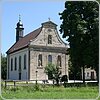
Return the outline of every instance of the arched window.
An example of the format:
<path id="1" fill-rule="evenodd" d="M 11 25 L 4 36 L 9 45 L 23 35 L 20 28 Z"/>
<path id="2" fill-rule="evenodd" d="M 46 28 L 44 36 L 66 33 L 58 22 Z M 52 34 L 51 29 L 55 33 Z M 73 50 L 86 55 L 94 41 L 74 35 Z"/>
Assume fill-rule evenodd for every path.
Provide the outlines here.
<path id="1" fill-rule="evenodd" d="M 17 70 L 17 58 L 15 56 L 15 70 Z"/>
<path id="2" fill-rule="evenodd" d="M 21 70 L 21 56 L 19 56 L 19 70 Z"/>
<path id="3" fill-rule="evenodd" d="M 38 57 L 38 66 L 42 66 L 42 54 L 39 54 Z"/>
<path id="4" fill-rule="evenodd" d="M 26 53 L 24 56 L 24 69 L 26 69 Z"/>
<path id="5" fill-rule="evenodd" d="M 57 60 L 57 66 L 61 67 L 61 57 L 62 56 L 58 55 Z"/>
<path id="6" fill-rule="evenodd" d="M 48 55 L 48 63 L 52 63 L 52 55 Z"/>
<path id="7" fill-rule="evenodd" d="M 11 58 L 11 72 L 13 69 L 13 58 Z"/>
<path id="8" fill-rule="evenodd" d="M 48 35 L 48 44 L 52 44 L 52 35 Z"/>

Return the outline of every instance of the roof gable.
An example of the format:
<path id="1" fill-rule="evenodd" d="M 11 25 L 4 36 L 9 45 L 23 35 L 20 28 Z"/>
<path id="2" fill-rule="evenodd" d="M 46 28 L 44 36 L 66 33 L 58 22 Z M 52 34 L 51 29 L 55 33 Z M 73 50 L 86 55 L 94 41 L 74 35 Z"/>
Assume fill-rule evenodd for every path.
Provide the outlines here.
<path id="1" fill-rule="evenodd" d="M 54 28 L 54 29 L 58 26 L 56 24 L 51 21 L 47 21 L 47 22 L 42 23 L 42 26 L 45 28 Z"/>
<path id="2" fill-rule="evenodd" d="M 46 28 L 48 27 L 43 27 L 40 34 L 33 40 L 30 42 L 30 45 L 33 46 L 43 46 L 50 47 L 48 46 L 53 47 L 66 47 L 66 45 L 61 39 L 58 33 L 57 29 L 51 28 L 52 27 Z M 52 42 L 53 43 L 48 43 L 48 38 L 49 34 L 52 38 L 51 40 Z"/>

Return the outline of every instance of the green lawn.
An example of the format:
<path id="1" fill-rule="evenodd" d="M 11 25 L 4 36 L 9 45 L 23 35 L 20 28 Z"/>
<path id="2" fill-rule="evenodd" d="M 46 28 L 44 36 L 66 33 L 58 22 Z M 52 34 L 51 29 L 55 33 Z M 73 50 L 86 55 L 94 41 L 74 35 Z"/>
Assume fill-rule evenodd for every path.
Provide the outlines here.
<path id="1" fill-rule="evenodd" d="M 10 87 L 7 89 L 2 88 L 2 96 L 7 99 L 12 99 L 13 97 L 13 99 L 17 98 L 24 99 L 95 99 L 98 95 L 98 86 L 86 87 L 70 87 L 64 88 L 63 86 L 57 87 L 52 88 L 54 87 L 52 86 L 39 86 L 39 90 L 37 92 L 34 87 L 35 86 L 31 86 L 27 87 L 28 86 L 24 87 L 20 87 L 16 88 L 16 90 L 15 92 L 13 87 Z"/>

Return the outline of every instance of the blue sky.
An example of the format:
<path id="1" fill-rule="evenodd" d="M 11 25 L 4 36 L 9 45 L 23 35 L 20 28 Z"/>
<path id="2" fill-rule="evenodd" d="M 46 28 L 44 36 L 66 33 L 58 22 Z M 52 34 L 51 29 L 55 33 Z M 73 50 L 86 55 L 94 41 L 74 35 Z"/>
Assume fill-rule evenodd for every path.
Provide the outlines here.
<path id="1" fill-rule="evenodd" d="M 61 23 L 60 16 L 59 17 L 58 13 L 63 11 L 64 9 L 64 1 L 35 1 L 31 2 L 33 1 L 28 2 L 22 1 L 21 2 L 15 1 L 7 1 L 2 3 L 2 23 L 1 40 L 1 51 L 4 55 L 6 51 L 15 43 L 16 37 L 16 29 L 15 31 L 16 25 L 17 23 L 19 18 L 19 14 L 21 15 L 21 19 L 24 26 L 24 35 L 25 35 L 34 30 L 40 27 L 41 27 L 41 23 L 48 21 L 48 18 L 52 19 L 50 20 L 52 21 L 58 25 L 58 30 L 59 32 L 59 28 Z"/>

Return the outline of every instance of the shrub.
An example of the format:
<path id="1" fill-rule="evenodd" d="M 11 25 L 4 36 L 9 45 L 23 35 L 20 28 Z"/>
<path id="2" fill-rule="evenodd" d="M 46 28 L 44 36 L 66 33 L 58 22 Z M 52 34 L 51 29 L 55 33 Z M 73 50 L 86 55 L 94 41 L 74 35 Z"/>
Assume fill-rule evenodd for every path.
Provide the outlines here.
<path id="1" fill-rule="evenodd" d="M 63 75 L 61 79 L 61 82 L 68 82 L 68 80 L 67 75 Z"/>

